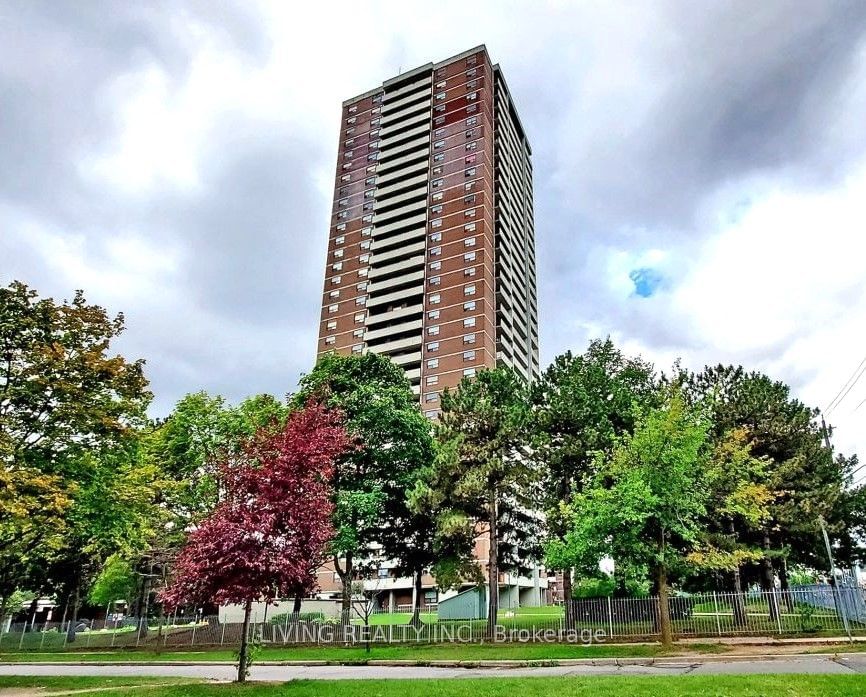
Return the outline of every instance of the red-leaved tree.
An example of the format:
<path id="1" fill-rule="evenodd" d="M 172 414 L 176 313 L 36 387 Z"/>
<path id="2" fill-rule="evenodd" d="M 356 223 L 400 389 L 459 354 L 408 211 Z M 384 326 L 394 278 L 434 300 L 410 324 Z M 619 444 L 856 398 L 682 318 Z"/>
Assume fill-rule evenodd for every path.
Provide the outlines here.
<path id="1" fill-rule="evenodd" d="M 223 462 L 220 468 L 226 496 L 192 534 L 178 556 L 171 583 L 161 596 L 168 608 L 193 603 L 242 604 L 245 610 L 238 667 L 238 681 L 244 681 L 247 672 L 249 623 L 252 602 L 287 596 L 298 588 L 315 588 L 314 570 L 324 562 L 323 551 L 333 534 L 330 480 L 335 459 L 350 447 L 350 440 L 341 424 L 340 415 L 310 402 L 303 410 L 291 414 L 283 430 L 262 429 L 243 447 L 241 458 Z"/>

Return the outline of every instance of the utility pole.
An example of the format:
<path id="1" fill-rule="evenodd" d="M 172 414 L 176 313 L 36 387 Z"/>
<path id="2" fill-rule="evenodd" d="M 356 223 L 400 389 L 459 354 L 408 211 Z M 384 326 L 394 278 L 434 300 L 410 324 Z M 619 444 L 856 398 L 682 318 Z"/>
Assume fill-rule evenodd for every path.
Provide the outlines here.
<path id="1" fill-rule="evenodd" d="M 829 451 L 831 447 L 827 426 L 825 420 L 823 414 L 821 418 L 822 420 L 822 429 L 825 446 Z"/>
<path id="2" fill-rule="evenodd" d="M 823 516 L 819 515 L 818 519 L 822 532 L 830 564 L 833 585 L 832 586 L 833 592 L 837 599 L 837 606 L 842 616 L 844 627 L 850 642 L 854 642 L 852 636 L 848 621 L 844 600 L 840 595 L 836 575 L 836 569 L 831 546 L 825 523 Z"/>

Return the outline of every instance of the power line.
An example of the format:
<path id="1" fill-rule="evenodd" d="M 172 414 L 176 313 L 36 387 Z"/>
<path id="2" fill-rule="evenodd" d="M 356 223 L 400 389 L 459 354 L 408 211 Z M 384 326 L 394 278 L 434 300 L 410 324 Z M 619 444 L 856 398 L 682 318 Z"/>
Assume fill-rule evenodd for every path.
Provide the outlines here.
<path id="1" fill-rule="evenodd" d="M 836 395 L 823 412 L 827 415 L 840 404 L 866 371 L 866 355 L 860 363 L 840 389 Z"/>
<path id="2" fill-rule="evenodd" d="M 866 404 L 866 398 L 864 398 L 855 408 L 852 413 L 856 412 L 864 404 Z"/>

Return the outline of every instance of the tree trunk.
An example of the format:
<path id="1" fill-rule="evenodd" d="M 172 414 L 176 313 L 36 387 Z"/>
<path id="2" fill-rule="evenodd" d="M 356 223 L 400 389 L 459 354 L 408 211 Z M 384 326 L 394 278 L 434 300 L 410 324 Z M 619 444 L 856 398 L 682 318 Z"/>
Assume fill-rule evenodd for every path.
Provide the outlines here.
<path id="1" fill-rule="evenodd" d="M 789 578 L 787 572 L 787 560 L 783 557 L 782 557 L 779 565 L 778 572 L 780 584 L 781 597 L 785 607 L 788 611 L 794 611 L 794 601 L 790 589 Z"/>
<path id="2" fill-rule="evenodd" d="M 670 647 L 673 642 L 673 634 L 670 613 L 668 581 L 666 568 L 663 564 L 659 564 L 657 568 L 658 600 L 658 608 L 660 641 L 664 647 Z"/>
<path id="3" fill-rule="evenodd" d="M 294 601 L 292 613 L 297 616 L 300 614 L 302 606 L 302 596 L 300 593 L 295 596 Z M 294 618 L 298 620 L 298 617 Z"/>
<path id="4" fill-rule="evenodd" d="M 421 607 L 421 602 L 423 590 L 423 568 L 419 567 L 413 571 L 415 587 L 413 614 L 410 624 L 417 628 L 421 628 L 421 621 L 420 617 Z"/>
<path id="5" fill-rule="evenodd" d="M 141 616 L 139 620 L 139 639 L 146 638 L 149 630 L 148 623 L 149 606 L 151 587 L 151 579 L 153 567 L 152 561 L 147 566 L 147 572 L 143 579 L 142 592 L 142 600 Z"/>
<path id="6" fill-rule="evenodd" d="M 247 676 L 249 643 L 248 641 L 249 635 L 250 620 L 252 604 L 252 600 L 248 599 L 245 605 L 238 664 L 238 671 L 237 682 L 245 682 Z"/>
<path id="7" fill-rule="evenodd" d="M 736 626 L 741 627 L 747 625 L 747 618 L 745 606 L 745 601 L 743 595 L 740 568 L 736 567 L 732 573 L 732 579 L 733 593 L 731 602 L 733 615 L 733 621 Z"/>
<path id="8" fill-rule="evenodd" d="M 779 610 L 775 593 L 774 572 L 772 562 L 770 555 L 771 545 L 770 537 L 768 531 L 764 529 L 763 536 L 763 541 L 764 555 L 761 564 L 762 569 L 761 578 L 761 587 L 765 592 L 768 608 L 770 621 L 776 621 L 779 616 Z"/>
<path id="9" fill-rule="evenodd" d="M 497 493 L 495 487 L 491 487 L 489 494 L 489 527 L 488 594 L 487 634 L 491 640 L 495 637 L 499 604 L 498 583 L 498 528 Z"/>
<path id="10" fill-rule="evenodd" d="M 75 628 L 77 623 L 77 616 L 80 599 L 80 579 L 76 580 L 75 590 L 73 594 L 72 609 L 72 615 L 67 630 L 67 643 L 75 642 L 76 634 Z"/>
<path id="11" fill-rule="evenodd" d="M 573 591 L 572 582 L 572 568 L 567 568 L 562 570 L 563 581 L 562 582 L 562 589 L 565 617 L 565 628 L 571 630 L 575 628 L 575 603 L 572 595 Z"/>

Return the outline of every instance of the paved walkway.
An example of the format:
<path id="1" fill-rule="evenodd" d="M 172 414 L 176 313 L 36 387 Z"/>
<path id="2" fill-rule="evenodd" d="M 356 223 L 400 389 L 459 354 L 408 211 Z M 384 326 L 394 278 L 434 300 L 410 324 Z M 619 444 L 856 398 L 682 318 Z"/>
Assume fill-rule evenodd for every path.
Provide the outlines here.
<path id="1" fill-rule="evenodd" d="M 547 667 L 506 668 L 502 667 L 468 668 L 446 668 L 418 666 L 294 666 L 265 665 L 252 666 L 251 680 L 272 681 L 339 679 L 397 679 L 499 677 L 583 676 L 604 675 L 681 675 L 798 673 L 821 674 L 866 674 L 866 654 L 848 654 L 839 656 L 790 656 L 729 661 L 688 658 L 633 662 L 622 665 L 613 664 L 595 665 L 588 663 Z M 229 681 L 235 678 L 235 671 L 232 666 L 204 664 L 169 666 L 165 665 L 78 665 L 21 663 L 0 665 L 0 675 L 59 676 L 124 676 L 186 677 Z"/>

